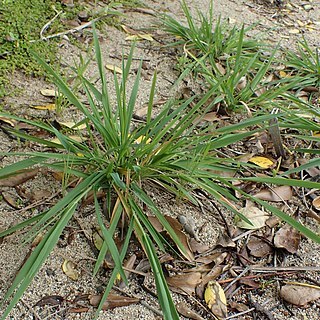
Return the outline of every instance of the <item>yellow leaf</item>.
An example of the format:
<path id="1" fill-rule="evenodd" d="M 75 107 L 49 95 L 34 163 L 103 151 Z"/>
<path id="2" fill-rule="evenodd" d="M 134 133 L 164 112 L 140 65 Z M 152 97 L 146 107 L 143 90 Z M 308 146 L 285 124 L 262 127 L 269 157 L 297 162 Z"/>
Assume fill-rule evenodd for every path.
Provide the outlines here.
<path id="1" fill-rule="evenodd" d="M 55 104 L 49 104 L 47 105 L 31 106 L 32 108 L 40 110 L 55 110 L 56 108 Z"/>
<path id="2" fill-rule="evenodd" d="M 66 127 L 70 129 L 77 129 L 82 130 L 86 128 L 86 125 L 84 123 L 79 125 L 76 125 L 78 124 L 72 121 L 67 121 L 65 122 L 57 122 L 61 125 Z"/>
<path id="3" fill-rule="evenodd" d="M 139 39 L 138 35 L 130 35 L 126 37 L 125 40 L 128 41 L 132 41 L 139 40 Z"/>
<path id="4" fill-rule="evenodd" d="M 205 302 L 206 302 L 208 306 L 216 317 L 221 320 L 226 319 L 227 315 L 227 302 L 225 294 L 222 288 L 218 282 L 214 281 L 209 281 L 206 288 L 204 295 Z"/>
<path id="5" fill-rule="evenodd" d="M 149 41 L 153 41 L 154 40 L 152 36 L 149 34 L 138 34 L 138 38 L 139 37 L 142 39 Z"/>
<path id="6" fill-rule="evenodd" d="M 146 141 L 145 138 L 147 138 L 143 135 L 139 136 L 135 141 L 135 143 L 139 144 L 143 142 L 146 144 L 148 144 L 152 141 L 151 140 L 149 137 Z"/>
<path id="7" fill-rule="evenodd" d="M 105 65 L 106 69 L 107 69 L 114 72 L 121 74 L 122 74 L 122 69 L 118 67 L 111 64 L 107 64 Z"/>
<path id="8" fill-rule="evenodd" d="M 104 241 L 103 238 L 102 233 L 101 235 L 101 231 L 100 229 L 96 231 L 92 234 L 93 242 L 96 248 L 100 251 Z"/>
<path id="9" fill-rule="evenodd" d="M 79 273 L 76 269 L 76 265 L 72 261 L 65 259 L 67 260 L 64 260 L 62 267 L 63 272 L 70 278 L 73 280 L 77 280 L 79 277 Z"/>
<path id="10" fill-rule="evenodd" d="M 257 156 L 250 158 L 249 161 L 250 162 L 255 164 L 261 168 L 266 169 L 270 168 L 274 163 L 273 161 L 266 157 L 258 156 Z"/>
<path id="11" fill-rule="evenodd" d="M 40 92 L 43 96 L 50 97 L 54 97 L 59 95 L 61 96 L 61 94 L 59 94 L 56 90 L 52 89 L 41 89 Z"/>
<path id="12" fill-rule="evenodd" d="M 67 137 L 77 142 L 83 142 L 85 139 L 79 136 L 75 135 L 72 135 Z M 50 141 L 57 144 L 61 144 L 60 140 L 57 138 L 55 138 L 51 140 Z"/>

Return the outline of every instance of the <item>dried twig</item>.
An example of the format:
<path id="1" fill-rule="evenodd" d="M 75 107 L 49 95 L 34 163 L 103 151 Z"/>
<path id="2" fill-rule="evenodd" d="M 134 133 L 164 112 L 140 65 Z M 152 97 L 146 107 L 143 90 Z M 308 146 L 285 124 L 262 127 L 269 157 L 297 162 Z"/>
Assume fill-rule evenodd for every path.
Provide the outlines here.
<path id="1" fill-rule="evenodd" d="M 43 35 L 43 34 L 52 23 L 62 12 L 63 11 L 59 11 L 52 19 L 43 26 L 40 32 L 40 36 L 41 40 L 46 40 L 46 39 Z"/>

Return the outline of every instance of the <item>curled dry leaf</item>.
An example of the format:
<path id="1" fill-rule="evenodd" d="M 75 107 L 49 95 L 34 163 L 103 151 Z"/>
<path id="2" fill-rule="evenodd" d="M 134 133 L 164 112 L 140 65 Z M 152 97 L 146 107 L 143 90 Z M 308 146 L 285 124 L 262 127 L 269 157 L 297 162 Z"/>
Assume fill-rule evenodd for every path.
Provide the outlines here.
<path id="1" fill-rule="evenodd" d="M 135 298 L 127 297 L 115 294 L 109 294 L 106 300 L 103 304 L 102 309 L 103 310 L 113 309 L 113 308 L 126 306 L 137 303 L 141 300 L 137 298 Z M 89 302 L 92 306 L 97 307 L 99 304 L 101 300 L 102 295 L 89 295 L 88 300 L 89 298 Z"/>
<path id="2" fill-rule="evenodd" d="M 194 256 L 192 251 L 190 247 L 188 238 L 185 233 L 182 232 L 183 227 L 182 226 L 177 219 L 174 218 L 166 215 L 165 218 L 167 220 L 171 227 L 179 238 L 183 246 L 183 249 L 178 247 L 179 250 L 185 258 L 186 258 L 190 261 L 194 261 Z M 163 232 L 164 228 L 157 218 L 153 216 L 148 216 L 149 221 L 158 232 Z"/>
<path id="3" fill-rule="evenodd" d="M 76 271 L 76 265 L 75 263 L 71 261 L 66 259 L 67 260 L 64 260 L 62 267 L 63 272 L 71 279 L 74 280 L 78 280 L 79 276 L 79 273 L 77 269 Z"/>
<path id="4" fill-rule="evenodd" d="M 227 303 L 225 294 L 222 288 L 218 282 L 214 281 L 210 281 L 208 284 L 204 294 L 204 297 L 205 301 L 212 312 L 218 319 L 223 320 L 221 319 L 226 319 L 227 315 Z"/>
<path id="5" fill-rule="evenodd" d="M 62 296 L 58 295 L 49 295 L 51 296 L 46 296 L 40 299 L 35 305 L 38 306 L 45 306 L 47 305 L 52 306 L 56 306 L 61 305 L 64 300 L 64 298 Z"/>
<path id="6" fill-rule="evenodd" d="M 286 301 L 292 304 L 299 306 L 304 306 L 310 302 L 314 301 L 320 298 L 320 287 L 316 288 L 303 285 L 286 285 L 281 288 L 280 292 L 280 296 Z"/>
<path id="7" fill-rule="evenodd" d="M 292 253 L 296 253 L 299 247 L 301 236 L 299 232 L 291 226 L 287 224 L 285 226 L 279 229 L 275 235 L 274 239 L 274 243 L 275 247 L 279 248 L 283 248 L 287 250 L 288 252 Z"/>
<path id="8" fill-rule="evenodd" d="M 122 70 L 121 68 L 111 64 L 106 64 L 105 66 L 107 70 L 109 70 L 113 72 L 115 72 L 119 74 L 122 74 Z"/>
<path id="9" fill-rule="evenodd" d="M 247 229 L 252 230 L 259 229 L 265 226 L 265 224 L 269 217 L 269 215 L 265 212 L 256 207 L 252 206 L 241 208 L 240 212 L 243 216 L 247 218 L 251 223 L 251 224 L 237 217 L 237 219 L 239 219 L 236 224 L 239 228 Z"/>
<path id="10" fill-rule="evenodd" d="M 292 192 L 292 188 L 289 186 L 281 186 L 270 189 L 266 189 L 262 190 L 254 195 L 254 197 L 255 197 L 262 200 L 275 202 L 286 201 L 290 200 L 293 196 Z"/>
<path id="11" fill-rule="evenodd" d="M 249 249 L 251 255 L 255 257 L 260 257 L 260 258 L 272 253 L 273 250 L 270 244 L 265 240 L 261 238 L 254 236 L 252 236 L 248 242 L 247 244 L 247 248 Z"/>
<path id="12" fill-rule="evenodd" d="M 8 176 L 5 177 L 0 179 L 0 187 L 14 187 L 18 186 L 31 179 L 35 177 L 38 173 L 40 169 L 38 168 L 34 168 L 36 169 L 26 169 L 17 171 L 15 174 Z"/>
<path id="13" fill-rule="evenodd" d="M 194 311 L 189 308 L 185 303 L 181 302 L 179 302 L 176 306 L 178 312 L 185 317 L 189 319 L 200 320 L 205 320 L 201 316 Z"/>
<path id="14" fill-rule="evenodd" d="M 317 197 L 313 199 L 312 204 L 315 209 L 320 210 L 320 196 L 317 196 Z"/>
<path id="15" fill-rule="evenodd" d="M 179 293 L 191 295 L 195 293 L 196 288 L 201 282 L 202 275 L 201 272 L 191 272 L 187 274 L 179 274 L 171 277 L 167 277 L 166 279 L 168 284 L 171 288 L 171 290 Z"/>

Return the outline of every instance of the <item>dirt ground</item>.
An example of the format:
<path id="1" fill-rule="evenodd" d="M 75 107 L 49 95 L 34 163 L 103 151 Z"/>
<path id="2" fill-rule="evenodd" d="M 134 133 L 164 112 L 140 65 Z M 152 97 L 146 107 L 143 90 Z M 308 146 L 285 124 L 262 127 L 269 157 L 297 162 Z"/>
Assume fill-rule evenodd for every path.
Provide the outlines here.
<path id="1" fill-rule="evenodd" d="M 95 225 L 91 214 L 93 209 L 89 206 L 78 213 L 61 238 L 58 245 L 47 260 L 21 300 L 14 309 L 8 319 L 93 319 L 92 308 L 88 312 L 68 313 L 68 301 L 81 294 L 96 294 L 102 291 L 108 279 L 108 272 L 100 273 L 96 278 L 92 277 L 92 267 L 95 260 L 95 253 L 87 242 Z M 281 47 L 292 47 L 302 35 L 315 47 L 320 47 L 320 2 L 294 0 L 289 2 L 266 1 L 214 0 L 214 17 L 225 19 L 232 23 L 258 24 L 251 34 L 264 33 L 264 37 L 273 44 L 281 41 Z M 142 110 L 147 100 L 153 71 L 157 68 L 158 74 L 156 100 L 160 101 L 176 94 L 180 90 L 171 86 L 179 75 L 174 68 L 177 62 L 172 49 L 164 47 L 166 36 L 158 27 L 157 13 L 150 11 L 124 9 L 123 24 L 134 29 L 148 30 L 156 41 L 150 42 L 144 41 L 139 43 L 134 54 L 136 65 L 141 57 L 145 61 L 137 111 Z M 266 279 L 263 289 L 253 290 L 248 304 L 248 295 L 241 290 L 229 299 L 256 308 L 253 312 L 238 316 L 231 319 L 274 319 L 315 320 L 320 319 L 320 299 L 303 308 L 288 305 L 279 298 L 277 278 L 269 283 Z M 19 89 L 17 94 L 4 99 L 4 110 L 21 116 L 70 120 L 78 116 L 71 108 L 60 114 L 50 111 L 33 110 L 29 105 L 43 105 L 52 102 L 51 98 L 47 98 L 40 94 L 40 89 L 53 87 L 41 79 L 36 79 L 17 72 L 12 77 L 12 85 Z M 220 217 L 214 209 L 202 209 L 178 201 L 158 190 L 149 190 L 164 213 L 176 217 L 181 214 L 194 220 L 198 240 L 211 248 L 215 247 L 220 232 L 224 230 Z M 49 197 L 59 190 L 60 185 L 52 175 L 38 174 L 37 178 L 25 183 L 22 191 L 30 197 L 29 201 L 21 200 L 24 205 L 29 205 L 42 200 L 42 205 L 26 211 L 23 206 L 15 209 L 4 201 L 0 201 L 0 230 L 44 210 L 55 200 Z M 122 290 L 139 298 L 144 302 L 101 312 L 98 320 L 111 319 L 115 320 L 128 319 L 162 319 L 153 309 L 160 311 L 156 297 L 151 294 L 156 292 L 152 279 L 145 279 L 143 284 L 138 276 L 133 275 L 129 277 L 130 286 Z M 277 267 L 299 267 L 303 270 L 295 280 L 307 279 L 320 286 L 320 247 L 307 239 L 303 239 L 296 254 L 274 257 L 273 265 Z M 30 249 L 29 245 L 22 245 L 21 234 L 15 234 L 0 240 L 0 300 L 5 293 Z M 127 52 L 130 46 L 123 31 L 107 25 L 104 32 L 100 32 L 101 45 L 105 62 L 120 66 L 122 51 Z M 178 0 L 160 1 L 143 0 L 148 8 L 175 16 L 183 22 L 184 17 Z M 173 293 L 175 303 L 184 302 L 199 315 L 199 319 L 214 319 L 212 315 L 198 302 L 194 298 Z M 66 39 L 61 39 L 60 50 L 63 65 L 72 64 L 78 59 L 79 49 Z M 21 145 L 0 129 L 0 152 L 28 150 L 28 146 Z M 34 306 L 43 296 L 59 295 L 66 298 L 66 302 L 57 308 Z M 80 271 L 79 280 L 73 281 L 64 274 L 61 267 L 65 258 L 74 261 Z M 210 0 L 187 1 L 194 14 L 198 9 L 206 13 L 210 4 Z M 19 194 L 12 188 L 3 188 L 2 192 L 14 199 L 19 199 Z M 317 231 L 319 227 L 312 218 L 306 218 L 307 225 Z M 90 30 L 83 30 L 77 37 L 85 42 Z M 94 64 L 89 69 L 89 75 L 95 75 L 96 70 Z M 233 218 L 225 211 L 226 220 L 231 224 Z M 1 167 L 8 163 L 8 158 L 1 158 Z M 265 265 L 265 261 L 257 261 L 256 266 Z M 303 204 L 295 203 L 304 210 Z M 182 315 L 180 319 L 188 319 Z M 67 241 L 72 236 L 72 242 Z M 304 26 L 298 21 L 305 22 Z"/>

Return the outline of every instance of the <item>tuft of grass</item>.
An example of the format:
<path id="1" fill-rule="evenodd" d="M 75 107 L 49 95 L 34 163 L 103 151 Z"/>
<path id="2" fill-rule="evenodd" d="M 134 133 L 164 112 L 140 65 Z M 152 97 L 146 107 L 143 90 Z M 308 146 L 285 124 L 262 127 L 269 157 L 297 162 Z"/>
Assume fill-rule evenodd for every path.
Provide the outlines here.
<path id="1" fill-rule="evenodd" d="M 320 58 L 319 47 L 313 50 L 309 45 L 304 37 L 303 40 L 298 42 L 298 52 L 291 51 L 291 50 L 287 52 L 286 57 L 284 64 L 293 71 L 293 75 L 299 79 L 299 88 L 303 89 L 304 87 L 311 86 L 320 87 Z"/>
<path id="2" fill-rule="evenodd" d="M 214 97 L 216 104 L 221 104 L 225 108 L 231 110 L 242 108 L 261 107 L 268 105 L 272 108 L 282 102 L 284 93 L 293 88 L 300 81 L 296 79 L 273 79 L 271 76 L 274 71 L 273 67 L 277 62 L 276 58 L 277 48 L 272 50 L 264 43 L 254 38 L 248 38 L 246 34 L 254 25 L 239 28 L 235 26 L 231 27 L 219 18 L 214 24 L 213 6 L 211 2 L 208 17 L 199 11 L 196 18 L 193 17 L 185 1 L 182 1 L 182 8 L 187 20 L 187 25 L 183 25 L 177 20 L 167 15 L 162 18 L 164 30 L 176 37 L 177 41 L 169 44 L 183 49 L 183 54 L 179 59 L 179 65 L 182 70 L 182 75 L 190 74 L 203 83 L 202 87 L 209 89 L 219 83 L 218 89 L 215 93 Z"/>

